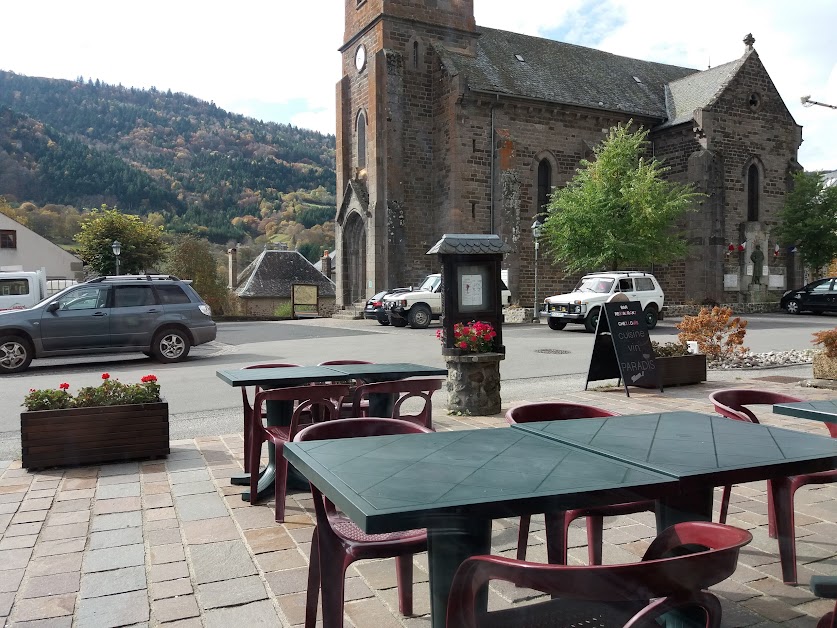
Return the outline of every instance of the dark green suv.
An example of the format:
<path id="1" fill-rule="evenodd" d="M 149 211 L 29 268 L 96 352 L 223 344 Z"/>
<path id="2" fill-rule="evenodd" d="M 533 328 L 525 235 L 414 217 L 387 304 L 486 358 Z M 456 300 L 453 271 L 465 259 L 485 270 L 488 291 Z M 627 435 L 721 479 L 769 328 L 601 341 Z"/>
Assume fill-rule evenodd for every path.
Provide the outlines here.
<path id="1" fill-rule="evenodd" d="M 143 352 L 162 362 L 177 362 L 186 358 L 192 346 L 212 341 L 216 338 L 216 327 L 210 309 L 188 282 L 169 275 L 128 275 L 98 278 L 68 288 L 45 299 L 30 309 L 0 312 L 0 373 L 12 373 L 26 370 L 33 358 L 117 352 Z"/>

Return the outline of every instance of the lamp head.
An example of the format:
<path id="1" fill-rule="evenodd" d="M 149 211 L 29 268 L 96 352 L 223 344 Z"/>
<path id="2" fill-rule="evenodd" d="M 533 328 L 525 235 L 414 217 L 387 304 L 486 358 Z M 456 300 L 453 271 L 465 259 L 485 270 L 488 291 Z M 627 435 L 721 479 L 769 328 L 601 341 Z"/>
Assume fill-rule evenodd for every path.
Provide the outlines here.
<path id="1" fill-rule="evenodd" d="M 800 98 L 800 100 L 802 105 L 807 107 L 812 105 L 813 103 L 810 102 L 810 95 L 805 95 Z"/>
<path id="2" fill-rule="evenodd" d="M 540 220 L 536 218 L 536 220 L 532 223 L 531 228 L 533 236 L 536 240 L 540 237 L 542 230 L 543 224 Z"/>
<path id="3" fill-rule="evenodd" d="M 119 256 L 121 252 L 121 244 L 118 240 L 114 240 L 112 244 L 112 250 L 115 256 Z"/>

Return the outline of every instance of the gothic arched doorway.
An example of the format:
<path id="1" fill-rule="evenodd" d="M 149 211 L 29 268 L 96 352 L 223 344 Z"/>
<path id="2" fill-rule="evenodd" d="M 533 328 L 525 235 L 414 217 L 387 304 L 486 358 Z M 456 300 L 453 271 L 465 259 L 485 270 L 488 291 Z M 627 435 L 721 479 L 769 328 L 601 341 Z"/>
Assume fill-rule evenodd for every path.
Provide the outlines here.
<path id="1" fill-rule="evenodd" d="M 358 213 L 352 212 L 347 219 L 343 231 L 342 249 L 343 253 L 343 284 L 344 288 L 343 301 L 346 305 L 366 299 L 366 229 L 363 221 Z"/>

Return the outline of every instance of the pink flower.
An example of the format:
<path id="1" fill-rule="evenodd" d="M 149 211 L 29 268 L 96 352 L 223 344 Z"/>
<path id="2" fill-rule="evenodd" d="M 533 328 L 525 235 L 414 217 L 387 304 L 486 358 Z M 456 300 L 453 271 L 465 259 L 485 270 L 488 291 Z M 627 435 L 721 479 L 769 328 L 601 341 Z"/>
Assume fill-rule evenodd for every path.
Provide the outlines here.
<path id="1" fill-rule="evenodd" d="M 460 348 L 463 349 L 467 349 L 468 347 L 468 346 L 467 342 L 463 341 L 459 343 Z"/>
<path id="2" fill-rule="evenodd" d="M 141 378 L 141 383 L 155 382 L 157 381 L 157 377 L 153 374 L 149 374 Z"/>
<path id="3" fill-rule="evenodd" d="M 63 390 L 67 390 L 69 388 L 69 384 L 65 382 L 66 383 L 61 383 L 59 386 L 59 388 Z"/>
<path id="4" fill-rule="evenodd" d="M 101 377 L 102 377 L 103 380 L 106 380 L 110 378 L 110 377 L 109 373 L 103 373 Z"/>

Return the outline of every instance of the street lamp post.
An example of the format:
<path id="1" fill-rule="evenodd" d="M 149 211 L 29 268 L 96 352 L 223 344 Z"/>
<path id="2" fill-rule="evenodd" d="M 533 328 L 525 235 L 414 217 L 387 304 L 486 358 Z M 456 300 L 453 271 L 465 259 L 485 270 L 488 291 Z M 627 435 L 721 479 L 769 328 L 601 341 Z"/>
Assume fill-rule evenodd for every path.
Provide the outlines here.
<path id="1" fill-rule="evenodd" d="M 118 240 L 114 240 L 112 244 L 112 250 L 114 254 L 115 258 L 115 273 L 118 277 L 119 273 L 120 258 L 119 257 L 121 253 L 121 244 Z"/>
<path id="2" fill-rule="evenodd" d="M 538 309 L 538 262 L 539 240 L 542 230 L 543 224 L 540 220 L 536 218 L 531 227 L 534 245 L 534 297 L 533 318 L 533 322 L 539 322 Z"/>
<path id="3" fill-rule="evenodd" d="M 833 109 L 837 109 L 837 105 L 833 105 L 821 102 L 816 101 L 811 99 L 809 95 L 807 95 L 800 98 L 802 105 L 806 107 L 810 107 L 814 105 L 817 105 Z"/>

